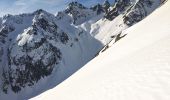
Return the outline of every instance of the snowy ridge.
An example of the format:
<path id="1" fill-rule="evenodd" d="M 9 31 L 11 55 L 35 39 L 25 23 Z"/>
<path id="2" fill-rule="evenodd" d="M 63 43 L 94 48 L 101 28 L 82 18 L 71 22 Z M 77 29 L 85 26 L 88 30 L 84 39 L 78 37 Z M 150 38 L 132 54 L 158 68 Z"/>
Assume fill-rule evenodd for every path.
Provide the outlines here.
<path id="1" fill-rule="evenodd" d="M 84 67 L 61 84 L 54 88 L 30 100 L 44 100 L 49 99 L 53 100 L 57 99 L 62 100 L 71 100 L 69 99 L 78 100 L 115 100 L 169 100 L 170 98 L 170 79 L 169 81 L 170 75 L 170 53 L 169 55 L 170 50 L 169 46 L 170 38 L 170 31 L 169 26 L 170 28 L 170 24 L 169 17 L 170 19 L 170 14 L 167 14 L 170 8 L 170 1 L 167 1 L 167 3 L 158 9 L 148 17 L 125 31 L 124 30 L 124 34 L 128 34 L 127 36 L 116 43 L 110 48 L 105 52 L 101 54 L 97 57 L 84 66 Z"/>
<path id="2" fill-rule="evenodd" d="M 126 2 L 121 0 L 118 0 L 114 5 L 109 7 L 107 14 L 105 11 L 103 19 L 102 14 L 101 15 L 82 24 L 81 25 L 81 26 L 84 30 L 88 32 L 98 40 L 102 42 L 105 46 L 106 45 L 111 41 L 114 40 L 116 43 L 118 36 L 122 34 L 122 31 L 135 24 L 143 19 L 155 10 L 160 4 L 160 0 L 127 0 Z M 96 20 L 97 19 L 99 20 Z"/>
<path id="3" fill-rule="evenodd" d="M 63 12 L 58 12 L 57 17 L 57 19 L 62 20 L 60 19 L 67 20 L 72 24 L 77 25 L 79 25 L 86 21 L 87 21 L 92 18 L 101 13 L 102 13 L 104 12 L 96 13 L 98 12 L 97 10 L 99 9 L 92 9 L 84 7 L 83 5 L 78 3 L 79 2 L 71 2 L 66 9 L 67 10 L 61 11 Z"/>
<path id="4" fill-rule="evenodd" d="M 122 38 L 127 34 L 124 30 L 136 23 L 140 21 L 158 7 L 160 2 L 156 0 L 150 5 L 148 6 L 145 1 L 153 1 L 151 0 L 140 0 L 140 2 L 137 0 L 133 0 L 133 4 L 129 0 L 125 8 L 119 5 L 126 4 L 126 3 L 120 0 L 120 2 L 115 4 L 115 9 L 107 1 L 103 4 L 98 4 L 90 8 L 88 8 L 77 2 L 73 2 L 69 4 L 66 10 L 60 12 L 56 15 L 51 14 L 44 10 L 40 9 L 32 13 L 27 14 L 13 15 L 7 15 L 0 19 L 0 25 L 0 70 L 1 75 L 0 80 L 0 99 L 7 100 L 11 98 L 14 100 L 24 100 L 30 98 L 39 94 L 45 91 L 54 87 L 66 79 L 79 69 L 98 54 L 106 50 L 110 46 Z M 140 8 L 136 7 L 133 9 L 129 9 L 130 6 L 143 5 L 148 7 L 147 9 Z M 144 10 L 148 14 L 138 13 L 139 12 L 143 12 Z M 119 13 L 114 12 L 117 7 Z M 130 24 L 127 24 L 126 21 L 129 21 Z M 135 17 L 136 13 L 139 17 Z M 113 19 L 111 21 L 109 17 Z M 133 23 L 132 20 L 136 20 Z M 129 17 L 130 19 L 125 18 Z M 133 19 L 137 18 L 138 20 Z M 102 51 L 101 50 L 104 47 Z"/>
<path id="5" fill-rule="evenodd" d="M 0 69 L 2 69 L 0 72 L 1 76 L 0 85 L 1 89 L 0 98 L 5 99 L 9 99 L 9 95 L 13 97 L 14 100 L 29 98 L 33 96 L 58 84 L 68 77 L 82 66 L 88 61 L 92 59 L 95 55 L 101 48 L 103 45 L 97 40 L 90 35 L 74 26 L 69 24 L 63 27 L 60 22 L 55 16 L 45 11 L 40 9 L 31 14 L 25 14 L 13 16 L 14 15 L 8 15 L 3 18 L 2 26 L 0 30 L 0 39 L 1 43 L 0 50 L 0 60 L 1 58 L 0 65 Z M 53 83 L 47 85 L 48 80 L 53 81 Z"/>

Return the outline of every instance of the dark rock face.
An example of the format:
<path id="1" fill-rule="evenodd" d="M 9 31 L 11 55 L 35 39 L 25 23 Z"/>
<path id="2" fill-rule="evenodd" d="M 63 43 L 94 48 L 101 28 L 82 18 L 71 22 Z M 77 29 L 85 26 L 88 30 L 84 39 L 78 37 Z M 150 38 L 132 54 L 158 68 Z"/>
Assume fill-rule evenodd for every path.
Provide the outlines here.
<path id="1" fill-rule="evenodd" d="M 32 33 L 37 34 L 36 27 L 38 27 L 42 28 L 45 32 L 50 32 L 48 33 L 52 35 L 44 34 L 45 38 L 50 39 L 50 40 L 55 39 L 56 42 L 59 41 L 63 43 L 64 44 L 66 44 L 68 42 L 69 38 L 67 34 L 63 31 L 59 29 L 57 25 L 53 22 L 48 22 L 47 19 L 43 18 L 39 18 L 38 17 L 37 22 L 36 21 L 33 25 L 33 28 L 36 30 Z"/>
<path id="2" fill-rule="evenodd" d="M 56 25 L 55 21 L 53 21 L 55 17 L 50 17 L 42 11 L 41 10 L 37 12 L 36 11 L 33 21 L 32 25 L 19 34 L 17 40 L 9 41 L 3 45 L 0 46 L 0 61 L 3 55 L 7 55 L 7 59 L 6 65 L 9 65 L 5 67 L 5 68 L 1 66 L 3 68 L 2 79 L 3 83 L 1 88 L 5 92 L 3 93 L 8 93 L 9 88 L 10 89 L 16 93 L 22 90 L 22 88 L 29 86 L 33 86 L 35 84 L 42 78 L 47 76 L 51 74 L 54 68 L 56 68 L 62 59 L 62 54 L 59 47 L 58 47 L 53 43 L 66 45 L 69 40 L 69 38 L 67 34 Z M 2 29 L 1 27 L 0 33 L 1 39 L 5 39 L 4 37 L 9 38 L 8 35 L 15 31 L 15 28 L 11 26 L 13 24 L 6 24 Z M 5 53 L 4 50 L 8 50 Z M 32 39 L 27 39 L 27 38 L 31 38 Z M 1 41 L 3 44 L 3 40 Z"/>
<path id="3" fill-rule="evenodd" d="M 147 8 L 151 8 L 153 6 L 154 2 L 155 1 L 147 0 L 139 0 L 139 2 L 135 5 L 134 6 L 134 7 L 129 8 L 130 12 L 129 14 L 124 16 L 124 22 L 129 26 L 131 26 L 136 23 L 140 21 L 144 18 L 150 13 L 147 12 Z"/>
<path id="4" fill-rule="evenodd" d="M 23 23 L 23 16 L 19 15 L 13 16 L 9 14 L 7 15 L 6 15 L 0 20 L 3 21 L 1 20 L 6 20 L 6 22 L 4 23 L 1 22 L 0 25 L 1 23 L 0 28 L 0 42 L 4 44 L 6 41 L 7 40 L 5 40 L 7 36 L 8 38 L 8 34 L 14 31 L 15 31 L 15 25 L 18 25 Z"/>
<path id="5" fill-rule="evenodd" d="M 8 56 L 9 64 L 9 68 L 7 76 L 6 74 L 4 75 L 9 77 L 8 78 L 4 77 L 4 79 L 9 79 L 4 82 L 4 85 L 9 85 L 6 83 L 10 83 L 9 84 L 14 92 L 18 92 L 23 88 L 26 86 L 31 86 L 35 84 L 39 80 L 44 77 L 50 75 L 53 70 L 54 66 L 58 64 L 62 57 L 62 55 L 59 49 L 51 44 L 46 42 L 45 39 L 41 39 L 41 40 L 37 46 L 35 42 L 35 47 L 30 48 L 28 43 L 19 48 L 23 51 L 22 54 L 23 52 L 22 56 L 20 51 L 18 54 L 16 52 L 16 55 L 20 55 L 21 56 L 12 56 L 13 48 L 10 49 L 8 53 L 9 53 L 9 58 Z M 39 58 L 35 59 L 36 53 L 36 52 L 40 53 L 40 54 Z M 32 53 L 35 52 L 35 53 L 33 56 Z M 13 45 L 16 46 L 18 45 Z M 6 91 L 5 88 L 4 90 Z M 8 80 L 9 82 L 7 82 Z"/>
<path id="6" fill-rule="evenodd" d="M 104 10 L 102 5 L 98 4 L 90 8 L 91 9 L 94 11 L 96 11 L 97 15 L 102 14 L 100 13 L 104 13 Z"/>
<path id="7" fill-rule="evenodd" d="M 105 14 L 105 18 L 109 20 L 113 20 L 115 18 L 120 14 L 125 11 L 128 6 L 130 6 L 130 0 L 118 0 L 115 4 L 113 9 Z"/>
<path id="8" fill-rule="evenodd" d="M 56 16 L 58 20 L 64 19 L 68 21 L 70 23 L 75 25 L 79 25 L 88 20 L 91 19 L 91 18 L 96 16 L 104 12 L 103 6 L 99 4 L 90 8 L 88 8 L 77 2 L 72 2 L 68 5 L 67 9 L 61 12 L 58 12 L 57 16 Z"/>
<path id="9" fill-rule="evenodd" d="M 109 12 L 110 4 L 108 0 L 105 0 L 104 5 L 103 3 L 103 8 L 106 14 Z"/>
<path id="10" fill-rule="evenodd" d="M 158 7 L 156 6 L 160 6 L 159 5 L 155 4 L 159 2 L 159 0 L 154 1 L 152 0 L 138 0 L 140 1 L 132 0 L 118 0 L 115 4 L 113 9 L 107 13 L 106 12 L 105 18 L 109 20 L 112 20 L 118 16 L 118 15 L 123 14 L 124 14 L 124 23 L 128 25 L 129 26 L 131 26 L 136 23 L 140 21 L 144 18 L 149 14 L 151 13 L 150 10 L 152 11 Z"/>
<path id="11" fill-rule="evenodd" d="M 69 3 L 68 7 L 70 8 L 66 10 L 68 11 L 68 12 L 74 9 L 74 7 L 77 7 L 81 9 L 88 9 L 86 7 L 81 4 L 77 2 L 72 2 L 70 3 Z"/>
<path id="12" fill-rule="evenodd" d="M 86 10 L 88 9 L 81 4 L 77 2 L 71 2 L 68 6 L 68 7 L 65 11 L 66 14 L 68 14 L 72 15 L 73 19 L 73 24 L 78 24 L 78 20 L 84 18 L 88 17 L 87 16 L 87 14 L 80 11 Z"/>
<path id="13" fill-rule="evenodd" d="M 8 33 L 14 31 L 16 29 L 12 26 L 6 26 L 2 28 L 0 32 L 0 42 L 5 43 L 5 37 L 7 37 Z"/>

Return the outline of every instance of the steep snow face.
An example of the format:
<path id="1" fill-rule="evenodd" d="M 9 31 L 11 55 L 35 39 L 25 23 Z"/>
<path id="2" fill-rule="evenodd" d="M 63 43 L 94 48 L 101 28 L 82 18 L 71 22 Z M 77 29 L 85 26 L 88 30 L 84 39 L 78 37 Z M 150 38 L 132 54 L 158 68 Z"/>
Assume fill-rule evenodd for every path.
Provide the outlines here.
<path id="1" fill-rule="evenodd" d="M 119 41 L 105 52 L 101 54 L 93 60 L 86 65 L 79 71 L 64 82 L 55 88 L 44 93 L 32 99 L 33 100 L 45 100 L 49 99 L 54 100 L 58 99 L 61 100 L 71 100 L 69 99 L 78 100 L 123 100 L 169 100 L 170 98 L 170 43 L 169 45 L 170 39 L 170 20 L 169 22 L 170 14 L 166 12 L 168 12 L 170 8 L 170 1 L 167 1 L 167 3 L 158 9 L 148 17 L 125 31 L 124 30 L 124 34 L 128 34 L 127 36 Z"/>
<path id="2" fill-rule="evenodd" d="M 101 48 L 103 45 L 89 34 L 86 32 L 74 26 L 61 24 L 55 16 L 47 12 L 40 9 L 31 14 L 25 14 L 13 16 L 12 15 L 8 15 L 2 18 L 2 22 L 0 30 L 0 70 L 1 77 L 0 84 L 1 89 L 0 95 L 0 99 L 6 100 L 12 97 L 14 100 L 30 98 L 31 97 L 58 84 L 68 77 L 82 66 L 88 61 L 92 59 Z M 47 84 L 50 80 L 53 83 Z"/>

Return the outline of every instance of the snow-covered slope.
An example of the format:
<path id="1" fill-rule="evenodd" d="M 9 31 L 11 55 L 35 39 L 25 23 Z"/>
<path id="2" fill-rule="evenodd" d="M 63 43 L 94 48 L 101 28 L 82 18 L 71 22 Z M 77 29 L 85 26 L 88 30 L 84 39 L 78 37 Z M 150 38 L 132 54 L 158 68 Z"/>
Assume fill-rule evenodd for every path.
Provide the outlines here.
<path id="1" fill-rule="evenodd" d="M 49 89 L 54 87 L 60 83 L 71 75 L 89 61 L 97 55 L 100 51 L 102 52 L 108 48 L 108 43 L 110 45 L 114 43 L 127 34 L 123 30 L 142 20 L 144 18 L 160 5 L 160 0 L 120 0 L 113 7 L 107 1 L 103 4 L 98 4 L 90 8 L 85 7 L 77 2 L 73 2 L 69 4 L 66 10 L 60 12 L 56 15 L 51 14 L 41 9 L 29 14 L 11 15 L 7 15 L 1 18 L 0 19 L 0 86 L 0 99 L 7 100 L 12 98 L 14 100 L 20 100 L 29 98 Z M 106 45 L 103 50 L 102 48 Z"/>
<path id="2" fill-rule="evenodd" d="M 127 33 L 129 34 L 124 38 L 119 41 L 110 48 L 83 67 L 83 68 L 76 73 L 57 87 L 42 94 L 32 99 L 33 100 L 48 100 L 46 99 L 54 100 L 58 99 L 59 100 L 170 100 L 170 43 L 170 13 L 168 13 L 170 8 L 170 1 L 167 2 L 148 17 L 139 23 L 124 31 L 125 35 Z"/>
<path id="3" fill-rule="evenodd" d="M 117 37 L 121 34 L 122 34 L 122 31 L 135 24 L 143 19 L 155 10 L 160 4 L 160 0 L 118 0 L 113 6 L 113 8 L 111 5 L 107 13 L 105 11 L 104 15 L 104 19 L 102 16 L 97 16 L 97 18 L 91 19 L 88 21 L 82 24 L 81 23 L 81 28 L 88 32 L 98 40 L 102 42 L 104 45 L 108 44 L 112 39 L 116 40 Z M 96 20 L 97 19 L 99 20 Z"/>

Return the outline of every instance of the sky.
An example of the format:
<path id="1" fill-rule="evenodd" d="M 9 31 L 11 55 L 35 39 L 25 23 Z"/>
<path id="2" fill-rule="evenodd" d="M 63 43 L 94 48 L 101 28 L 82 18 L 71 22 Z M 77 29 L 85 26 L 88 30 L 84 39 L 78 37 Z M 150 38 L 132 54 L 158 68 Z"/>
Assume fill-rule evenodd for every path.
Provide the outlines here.
<path id="1" fill-rule="evenodd" d="M 54 14 L 58 12 L 58 11 L 62 11 L 66 6 L 69 2 L 73 1 L 77 1 L 88 7 L 98 3 L 102 3 L 106 0 L 0 0 L 0 16 L 2 16 L 6 14 L 11 14 L 16 15 L 14 14 L 28 13 L 32 12 L 38 9 L 43 9 L 49 12 Z M 114 0 L 108 0 L 113 3 Z"/>

